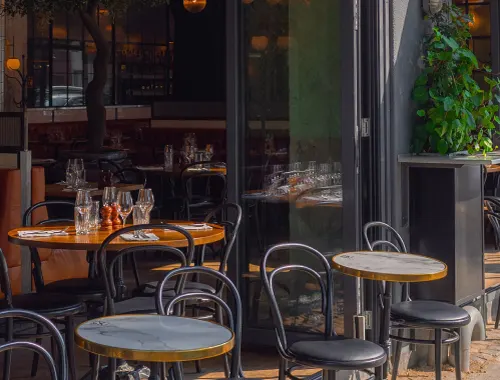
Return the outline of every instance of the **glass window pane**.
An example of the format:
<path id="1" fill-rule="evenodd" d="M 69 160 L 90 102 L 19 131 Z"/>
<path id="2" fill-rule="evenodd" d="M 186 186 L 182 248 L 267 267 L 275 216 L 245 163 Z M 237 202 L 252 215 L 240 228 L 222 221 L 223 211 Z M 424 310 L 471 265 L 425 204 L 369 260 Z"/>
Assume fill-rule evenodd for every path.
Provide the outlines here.
<path id="1" fill-rule="evenodd" d="M 257 1 L 244 5 L 245 29 L 246 114 L 248 118 L 245 133 L 244 166 L 246 183 L 243 198 L 246 219 L 244 238 L 246 272 L 244 277 L 249 298 L 246 326 L 271 328 L 272 324 L 269 313 L 269 305 L 261 291 L 258 268 L 263 253 L 272 245 L 284 242 L 306 243 L 324 253 L 342 251 L 342 185 L 340 109 L 341 97 L 340 0 L 332 0 L 327 2 L 275 2 Z M 286 326 L 295 330 L 320 331 L 325 319 L 318 313 L 320 292 L 318 286 L 307 276 L 283 276 L 278 279 L 277 293 Z M 343 283 L 341 275 L 335 277 L 335 323 L 338 333 L 343 333 Z M 272 259 L 272 266 L 296 263 L 315 267 L 315 260 L 296 252 L 291 252 Z"/>

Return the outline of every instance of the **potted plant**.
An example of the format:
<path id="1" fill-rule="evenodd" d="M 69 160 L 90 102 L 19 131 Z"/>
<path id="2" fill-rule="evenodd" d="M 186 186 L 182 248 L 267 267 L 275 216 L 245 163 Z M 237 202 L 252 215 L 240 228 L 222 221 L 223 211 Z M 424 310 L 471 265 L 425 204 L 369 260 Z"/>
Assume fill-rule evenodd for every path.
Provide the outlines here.
<path id="1" fill-rule="evenodd" d="M 426 153 L 453 154 L 459 152 L 484 154 L 493 150 L 492 136 L 500 120 L 498 116 L 500 97 L 497 92 L 500 87 L 498 76 L 492 74 L 488 67 L 480 65 L 476 57 L 469 47 L 471 19 L 459 8 L 453 5 L 444 5 L 441 11 L 429 17 L 432 24 L 432 31 L 424 40 L 423 45 L 424 53 L 422 59 L 424 67 L 414 84 L 413 99 L 419 108 L 416 112 L 418 118 L 414 131 L 412 151 L 418 154 Z M 482 87 L 474 78 L 474 73 L 483 73 L 484 82 Z"/>
<path id="2" fill-rule="evenodd" d="M 103 32 L 98 25 L 98 5 L 106 8 L 112 16 L 125 12 L 133 4 L 142 4 L 150 6 L 168 3 L 170 0 L 107 0 L 101 2 L 97 0 L 11 0 L 3 2 L 3 14 L 12 17 L 33 14 L 49 19 L 57 12 L 72 12 L 78 14 L 96 46 L 96 55 L 93 63 L 94 75 L 92 80 L 88 85 L 85 91 L 85 96 L 88 124 L 87 129 L 88 151 L 97 153 L 102 149 L 106 128 L 106 112 L 103 100 L 103 94 L 107 79 L 107 67 L 110 55 L 109 41 L 107 41 Z"/>

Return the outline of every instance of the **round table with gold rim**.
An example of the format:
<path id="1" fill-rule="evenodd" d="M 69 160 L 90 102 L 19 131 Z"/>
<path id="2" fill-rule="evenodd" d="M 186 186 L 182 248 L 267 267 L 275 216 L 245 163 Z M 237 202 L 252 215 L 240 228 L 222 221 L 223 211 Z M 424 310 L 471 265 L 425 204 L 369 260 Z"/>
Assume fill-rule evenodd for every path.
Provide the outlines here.
<path id="1" fill-rule="evenodd" d="M 392 288 L 394 282 L 424 282 L 438 280 L 446 277 L 448 268 L 446 264 L 438 260 L 423 255 L 394 252 L 366 251 L 357 251 L 338 254 L 332 258 L 333 268 L 340 272 L 355 277 L 377 281 L 385 281 L 385 289 L 383 297 L 383 313 L 382 322 L 380 328 L 380 337 L 379 344 L 384 347 L 389 357 L 391 344 L 389 336 L 390 334 L 390 312 L 392 300 Z M 388 363 L 383 365 L 383 369 L 376 372 L 376 379 L 387 379 L 388 373 Z M 373 304 L 378 306 L 378 295 Z"/>
<path id="2" fill-rule="evenodd" d="M 103 317 L 84 322 L 75 329 L 75 342 L 81 348 L 92 353 L 110 358 L 142 361 L 152 363 L 150 379 L 157 379 L 158 367 L 157 363 L 166 362 L 170 363 L 208 359 L 228 353 L 234 347 L 234 333 L 228 328 L 213 322 L 190 318 L 173 316 L 151 315 L 123 315 Z"/>
<path id="3" fill-rule="evenodd" d="M 109 235 L 118 229 L 99 230 L 86 235 L 76 235 L 74 225 L 59 225 L 56 227 L 35 226 L 14 229 L 8 232 L 8 239 L 10 243 L 18 245 L 40 248 L 95 251 L 99 249 L 101 244 Z M 128 241 L 118 238 L 113 241 L 109 244 L 109 250 L 120 250 L 128 247 L 142 245 L 165 245 L 178 248 L 187 247 L 187 241 L 180 233 L 173 231 L 157 230 L 153 229 L 152 232 L 160 238 L 156 241 Z M 195 245 L 203 245 L 213 243 L 224 239 L 225 234 L 224 227 L 214 224 L 208 224 L 212 229 L 200 230 L 187 230 L 193 238 Z M 43 230 L 53 230 L 55 229 L 67 229 L 67 235 L 61 236 L 37 237 L 19 237 L 18 231 Z M 196 224 L 192 222 L 172 221 L 171 224 L 179 226 Z"/>

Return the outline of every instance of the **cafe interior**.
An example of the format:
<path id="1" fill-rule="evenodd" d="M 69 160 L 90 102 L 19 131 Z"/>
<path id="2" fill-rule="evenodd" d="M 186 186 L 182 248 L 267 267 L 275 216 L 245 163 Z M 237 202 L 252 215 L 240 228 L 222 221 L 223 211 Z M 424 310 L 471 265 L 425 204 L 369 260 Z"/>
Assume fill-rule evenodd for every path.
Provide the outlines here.
<path id="1" fill-rule="evenodd" d="M 241 378 L 239 347 L 254 352 L 285 343 L 279 329 L 285 328 L 290 341 L 299 342 L 323 331 L 328 341 L 331 336 L 357 335 L 353 316 L 361 310 L 358 280 L 321 265 L 347 249 L 359 247 L 361 224 L 353 215 L 360 213 L 366 222 L 378 206 L 371 186 L 359 188 L 354 174 L 359 166 L 352 144 L 345 93 L 352 93 L 342 54 L 347 39 L 341 39 L 344 11 L 340 1 L 243 0 L 238 8 L 220 0 L 173 0 L 166 6 L 133 8 L 114 20 L 106 9 L 98 9 L 98 23 L 111 47 L 103 98 L 106 106 L 106 131 L 102 150 L 89 153 L 88 145 L 85 88 L 94 76 L 92 63 L 97 49 L 76 14 L 60 13 L 48 24 L 31 14 L 20 27 L 28 37 L 25 44 L 12 36 L 9 55 L 22 57 L 27 92 L 21 118 L 12 96 L 12 111 L 0 116 L 0 125 L 16 125 L 27 142 L 21 150 L 29 151 L 32 168 L 20 157 L 17 168 L 1 168 L 0 246 L 6 261 L 0 260 L 3 293 L 12 288 L 12 299 L 7 308 L 29 309 L 58 323 L 52 344 L 59 344 L 58 333 L 63 334 L 67 355 L 67 364 L 56 366 L 62 378 L 78 379 L 83 367 L 91 378 L 114 378 L 113 370 L 150 379 L 198 378 L 205 365 L 203 359 L 226 354 L 221 377 Z M 271 352 L 280 362 L 273 367 L 281 380 L 301 366 L 323 369 L 324 378 L 334 379 L 337 370 L 362 371 L 380 366 L 375 378 L 387 378 L 387 349 L 370 342 L 385 338 L 372 330 L 368 338 L 346 350 L 339 348 L 318 351 L 338 353 L 361 352 L 357 366 L 330 363 L 339 358 L 306 358 L 283 347 Z M 136 348 L 138 329 L 184 347 L 184 351 Z M 146 314 L 190 316 L 190 323 L 167 332 Z M 499 250 L 500 231 L 493 203 L 485 235 L 488 247 Z M 236 310 L 230 334 L 215 328 L 234 317 L 219 315 L 230 308 L 224 301 L 216 307 L 207 304 L 223 294 L 221 284 L 226 285 L 226 301 Z M 99 341 L 95 329 L 120 328 L 122 341 Z M 492 167 L 486 181 L 486 193 L 496 196 L 499 178 Z M 23 337 L 42 342 L 51 326 L 26 332 Z M 75 344 L 91 354 L 83 363 L 75 363 Z M 39 355 L 35 354 L 28 367 L 32 376 L 37 376 Z M 427 280 L 441 279 L 446 273 L 436 260 L 436 271 Z M 9 378 L 11 356 L 3 357 L 4 378 Z M 487 287 L 497 288 L 498 273 L 490 273 Z M 11 79 L 7 85 L 13 95 L 24 94 Z M 175 298 L 183 288 L 194 299 Z M 268 273 L 278 270 L 286 272 L 269 281 Z M 121 317 L 116 326 L 101 317 Z M 486 256 L 487 264 L 496 265 L 496 255 Z M 195 363 L 186 373 L 180 362 Z M 130 312 L 141 315 L 139 319 L 125 320 Z M 19 312 L 16 316 L 36 320 L 33 315 Z M 484 48 L 483 37 L 477 37 L 478 50 Z M 2 156 L 11 152 L 12 146 L 3 147 Z M 377 308 L 378 298 L 371 305 L 367 295 L 367 306 Z M 205 320 L 215 320 L 218 324 L 205 325 Z M 318 352 L 307 345 L 306 352 Z M 230 16 L 237 9 L 238 18 Z M 29 166 L 31 174 L 22 173 Z"/>

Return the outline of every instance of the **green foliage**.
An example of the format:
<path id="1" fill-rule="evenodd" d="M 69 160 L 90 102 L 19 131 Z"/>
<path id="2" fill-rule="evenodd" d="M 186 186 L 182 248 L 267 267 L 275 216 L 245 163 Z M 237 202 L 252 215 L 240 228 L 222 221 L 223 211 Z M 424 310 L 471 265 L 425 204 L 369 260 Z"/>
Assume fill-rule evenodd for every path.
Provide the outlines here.
<path id="1" fill-rule="evenodd" d="M 33 12 L 39 15 L 46 16 L 50 19 L 54 13 L 62 11 L 73 12 L 85 11 L 94 5 L 98 4 L 109 11 L 114 15 L 125 12 L 129 7 L 135 4 L 142 4 L 146 6 L 154 6 L 162 4 L 169 3 L 169 0 L 83 0 L 5 0 L 5 4 L 2 11 L 9 16 L 24 16 Z"/>
<path id="2" fill-rule="evenodd" d="M 424 69 L 414 83 L 413 98 L 418 107 L 417 113 L 418 121 L 414 131 L 413 148 L 414 153 L 428 152 L 445 154 L 467 150 L 470 154 L 480 152 L 484 154 L 493 150 L 492 136 L 500 120 L 498 116 L 500 96 L 498 95 L 500 87 L 500 79 L 492 75 L 489 68 L 480 66 L 477 59 L 468 46 L 468 42 L 471 37 L 469 29 L 470 18 L 455 6 L 446 5 L 441 12 L 431 18 L 433 25 L 432 34 L 424 39 Z M 486 90 L 483 90 L 473 77 L 474 72 L 483 72 Z"/>

